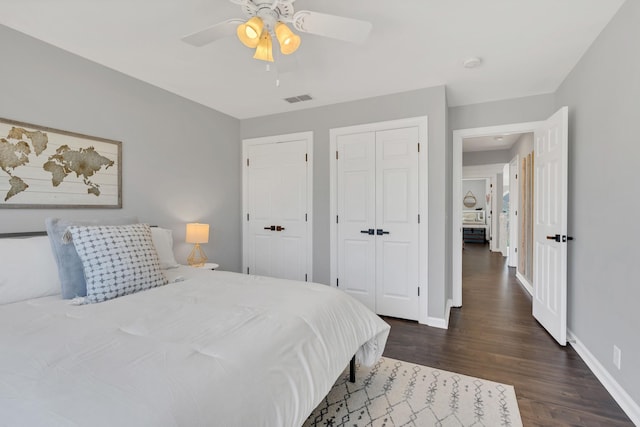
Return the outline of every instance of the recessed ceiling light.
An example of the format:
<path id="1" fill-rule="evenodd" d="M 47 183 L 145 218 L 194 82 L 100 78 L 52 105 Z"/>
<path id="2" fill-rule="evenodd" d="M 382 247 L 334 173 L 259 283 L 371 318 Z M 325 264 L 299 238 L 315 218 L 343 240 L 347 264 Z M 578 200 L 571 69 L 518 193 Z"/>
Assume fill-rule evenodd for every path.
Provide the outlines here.
<path id="1" fill-rule="evenodd" d="M 478 57 L 470 57 L 463 62 L 464 67 L 470 69 L 479 67 L 482 63 L 482 59 Z"/>

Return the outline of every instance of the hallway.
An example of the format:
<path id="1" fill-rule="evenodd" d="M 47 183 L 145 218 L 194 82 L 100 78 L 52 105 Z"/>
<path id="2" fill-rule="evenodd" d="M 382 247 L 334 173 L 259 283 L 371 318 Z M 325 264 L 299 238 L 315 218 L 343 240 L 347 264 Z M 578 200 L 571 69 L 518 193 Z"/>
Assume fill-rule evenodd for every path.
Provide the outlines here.
<path id="1" fill-rule="evenodd" d="M 634 426 L 570 345 L 565 348 L 558 345 L 535 320 L 531 314 L 531 297 L 518 282 L 513 268 L 508 268 L 502 254 L 489 252 L 487 245 L 466 244 L 463 258 L 463 308 L 452 309 L 448 330 L 433 328 L 408 321 L 390 318 L 384 318 L 391 326 L 391 332 L 384 355 L 390 357 L 499 382 L 514 385 L 524 426 Z"/>

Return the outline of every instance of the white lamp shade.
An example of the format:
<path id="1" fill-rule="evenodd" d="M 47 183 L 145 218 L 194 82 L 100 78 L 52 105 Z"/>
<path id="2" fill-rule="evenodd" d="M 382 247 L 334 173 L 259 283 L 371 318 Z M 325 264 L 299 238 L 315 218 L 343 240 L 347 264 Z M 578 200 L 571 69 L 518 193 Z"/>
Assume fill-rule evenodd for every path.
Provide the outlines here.
<path id="1" fill-rule="evenodd" d="M 191 223 L 186 224 L 186 243 L 208 243 L 209 237 L 209 224 Z"/>

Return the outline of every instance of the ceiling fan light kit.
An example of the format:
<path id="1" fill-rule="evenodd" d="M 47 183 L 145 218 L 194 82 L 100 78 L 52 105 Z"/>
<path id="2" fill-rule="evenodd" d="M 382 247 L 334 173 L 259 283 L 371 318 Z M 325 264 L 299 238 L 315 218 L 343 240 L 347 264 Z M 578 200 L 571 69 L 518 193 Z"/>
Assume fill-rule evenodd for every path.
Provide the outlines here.
<path id="1" fill-rule="evenodd" d="M 239 40 L 246 46 L 250 48 L 256 48 L 261 40 L 261 36 L 263 32 L 264 24 L 262 20 L 256 16 L 250 19 L 246 22 L 238 25 L 237 30 L 237 35 Z"/>
<path id="2" fill-rule="evenodd" d="M 272 43 L 272 35 L 278 40 L 282 54 L 287 55 L 294 53 L 299 47 L 302 39 L 288 27 L 286 23 L 292 24 L 297 31 L 346 41 L 354 43 L 363 43 L 371 32 L 372 24 L 368 22 L 354 19 L 305 10 L 294 13 L 293 0 L 229 0 L 233 3 L 240 5 L 248 20 L 231 19 L 214 25 L 183 37 L 183 42 L 199 47 L 231 35 L 235 32 L 239 40 L 246 46 L 256 50 L 253 58 L 265 61 L 273 62 Z"/>
<path id="3" fill-rule="evenodd" d="M 272 41 L 270 33 L 267 31 L 263 31 L 253 57 L 256 59 L 270 62 L 274 62 L 272 51 Z"/>
<path id="4" fill-rule="evenodd" d="M 285 55 L 288 55 L 296 51 L 299 47 L 301 42 L 301 37 L 291 31 L 287 25 L 281 22 L 278 22 L 275 27 L 275 33 L 280 45 L 281 53 Z"/>

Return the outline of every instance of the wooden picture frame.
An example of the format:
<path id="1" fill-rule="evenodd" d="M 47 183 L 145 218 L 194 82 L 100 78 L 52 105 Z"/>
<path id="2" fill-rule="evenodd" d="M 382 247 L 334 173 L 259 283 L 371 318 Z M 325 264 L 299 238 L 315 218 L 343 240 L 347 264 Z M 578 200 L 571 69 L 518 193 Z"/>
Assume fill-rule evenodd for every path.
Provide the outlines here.
<path id="1" fill-rule="evenodd" d="M 122 142 L 0 118 L 0 208 L 122 208 Z"/>

